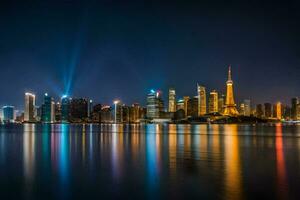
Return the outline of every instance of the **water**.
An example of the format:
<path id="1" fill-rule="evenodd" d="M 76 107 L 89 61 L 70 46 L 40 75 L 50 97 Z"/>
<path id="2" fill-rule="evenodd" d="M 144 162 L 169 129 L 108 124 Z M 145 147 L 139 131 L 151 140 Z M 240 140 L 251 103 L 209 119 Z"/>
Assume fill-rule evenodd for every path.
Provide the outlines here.
<path id="1" fill-rule="evenodd" d="M 24 125 L 0 125 L 0 199 L 7 199 L 123 199 L 200 199 L 300 199 L 300 125 L 269 125 L 124 125 L 42 125 L 26 124 Z"/>

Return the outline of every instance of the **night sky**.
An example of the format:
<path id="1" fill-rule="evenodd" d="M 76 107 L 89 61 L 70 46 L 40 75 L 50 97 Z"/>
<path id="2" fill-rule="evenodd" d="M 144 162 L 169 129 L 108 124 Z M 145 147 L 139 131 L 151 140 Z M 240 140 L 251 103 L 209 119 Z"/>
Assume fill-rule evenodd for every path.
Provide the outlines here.
<path id="1" fill-rule="evenodd" d="M 98 102 L 110 104 L 116 97 L 128 104 L 135 102 L 146 103 L 146 96 L 150 89 L 161 89 L 167 99 L 168 87 L 175 87 L 178 96 L 189 95 L 196 95 L 196 84 L 205 85 L 208 91 L 214 89 L 224 93 L 228 64 L 232 65 L 236 102 L 249 98 L 255 103 L 274 102 L 278 100 L 288 104 L 291 97 L 300 96 L 300 4 L 295 1 L 284 1 L 280 3 L 256 1 L 225 1 L 207 1 L 210 3 L 199 3 L 184 1 L 162 3 L 162 1 L 143 2 L 139 1 L 93 1 L 88 3 L 84 1 L 43 1 L 29 4 L 1 2 L 0 9 L 0 66 L 1 71 L 0 88 L 0 105 L 8 104 L 23 109 L 25 91 L 31 91 L 37 94 L 38 102 L 41 102 L 42 94 L 46 92 L 57 98 L 66 93 L 74 97 L 89 97 Z"/>

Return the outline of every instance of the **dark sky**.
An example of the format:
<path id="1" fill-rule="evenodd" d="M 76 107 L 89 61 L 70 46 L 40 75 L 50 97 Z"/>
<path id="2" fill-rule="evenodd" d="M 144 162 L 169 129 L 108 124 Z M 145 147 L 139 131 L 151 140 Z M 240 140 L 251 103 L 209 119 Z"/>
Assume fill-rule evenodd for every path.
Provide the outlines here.
<path id="1" fill-rule="evenodd" d="M 135 102 L 145 103 L 147 93 L 151 89 L 161 89 L 167 98 L 167 88 L 172 86 L 176 88 L 178 96 L 187 95 L 196 95 L 196 83 L 206 86 L 208 92 L 213 89 L 224 92 L 228 64 L 232 65 L 235 88 L 236 100 L 240 101 L 245 98 L 250 98 L 254 103 L 280 100 L 288 103 L 291 97 L 300 95 L 300 4 L 295 1 L 268 2 L 258 1 L 211 1 L 195 3 L 194 1 L 169 2 L 155 1 L 111 1 L 49 1 L 38 1 L 28 4 L 16 2 L 0 3 L 0 67 L 1 71 L 0 88 L 0 105 L 11 104 L 19 108 L 23 107 L 24 91 L 31 91 L 37 94 L 37 98 L 41 101 L 43 92 L 47 92 L 56 98 L 67 92 L 74 97 L 91 97 L 95 102 L 110 103 L 117 97 L 127 104 Z"/>

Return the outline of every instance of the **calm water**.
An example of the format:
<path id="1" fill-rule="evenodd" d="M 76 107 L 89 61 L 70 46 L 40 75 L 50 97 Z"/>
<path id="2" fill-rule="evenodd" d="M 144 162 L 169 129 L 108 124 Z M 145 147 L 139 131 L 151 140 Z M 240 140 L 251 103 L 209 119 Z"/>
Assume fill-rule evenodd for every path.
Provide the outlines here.
<path id="1" fill-rule="evenodd" d="M 219 125 L 96 125 L 0 125 L 0 199 L 101 199 L 115 198 L 124 199 L 160 199 L 164 198 L 173 199 L 201 198 L 206 199 L 300 199 L 300 126 L 292 125 Z"/>

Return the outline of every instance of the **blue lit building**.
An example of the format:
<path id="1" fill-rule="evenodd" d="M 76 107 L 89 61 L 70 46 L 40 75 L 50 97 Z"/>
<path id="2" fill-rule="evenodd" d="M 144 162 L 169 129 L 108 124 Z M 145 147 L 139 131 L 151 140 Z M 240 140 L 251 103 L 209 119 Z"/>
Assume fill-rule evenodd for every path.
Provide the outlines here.
<path id="1" fill-rule="evenodd" d="M 69 122 L 70 114 L 70 98 L 68 98 L 65 94 L 61 99 L 61 122 Z"/>
<path id="2" fill-rule="evenodd" d="M 151 119 L 153 119 L 160 118 L 163 111 L 164 107 L 163 101 L 161 97 L 161 93 L 162 92 L 158 91 L 151 90 L 147 97 L 147 117 Z"/>
<path id="3" fill-rule="evenodd" d="M 3 114 L 3 122 L 9 122 L 7 123 L 11 122 L 14 122 L 14 107 L 12 106 L 3 106 L 2 110 Z"/>
<path id="4" fill-rule="evenodd" d="M 41 118 L 42 122 L 46 123 L 50 123 L 53 122 L 53 118 L 52 116 L 53 110 L 52 112 L 53 108 L 52 110 L 53 99 L 46 93 L 44 96 L 44 102 L 42 106 L 42 114 Z"/>

